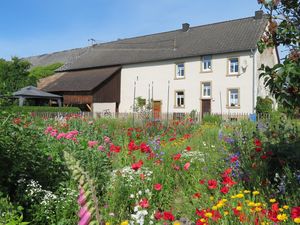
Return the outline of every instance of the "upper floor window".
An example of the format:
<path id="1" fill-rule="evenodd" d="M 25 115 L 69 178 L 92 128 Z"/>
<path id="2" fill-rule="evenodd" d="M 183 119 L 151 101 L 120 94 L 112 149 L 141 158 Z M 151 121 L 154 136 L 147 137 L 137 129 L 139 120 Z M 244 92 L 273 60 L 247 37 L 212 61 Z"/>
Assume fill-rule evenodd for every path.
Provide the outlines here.
<path id="1" fill-rule="evenodd" d="M 184 91 L 176 91 L 175 94 L 175 107 L 184 107 L 185 102 L 184 95 Z"/>
<path id="2" fill-rule="evenodd" d="M 233 89 L 228 89 L 228 99 L 229 107 L 238 107 L 240 106 L 240 102 L 239 89 L 235 88 Z"/>
<path id="3" fill-rule="evenodd" d="M 230 58 L 228 62 L 229 64 L 229 74 L 238 74 L 239 72 L 239 62 L 238 58 Z"/>
<path id="4" fill-rule="evenodd" d="M 202 98 L 210 98 L 211 96 L 211 82 L 203 82 L 202 85 Z"/>
<path id="5" fill-rule="evenodd" d="M 211 64 L 212 57 L 210 56 L 203 56 L 202 59 L 202 71 L 206 72 L 207 71 L 211 71 L 212 69 L 212 62 Z"/>
<path id="6" fill-rule="evenodd" d="M 184 63 L 179 63 L 181 64 L 176 64 L 176 78 L 180 78 L 178 79 L 183 78 L 185 77 L 185 70 Z"/>

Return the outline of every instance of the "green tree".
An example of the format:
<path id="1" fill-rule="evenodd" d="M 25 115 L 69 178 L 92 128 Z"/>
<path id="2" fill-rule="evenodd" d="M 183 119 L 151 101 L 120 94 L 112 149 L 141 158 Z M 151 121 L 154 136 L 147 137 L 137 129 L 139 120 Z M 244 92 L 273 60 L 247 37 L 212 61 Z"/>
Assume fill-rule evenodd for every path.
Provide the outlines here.
<path id="1" fill-rule="evenodd" d="M 31 69 L 30 72 L 29 76 L 32 77 L 36 77 L 34 78 L 39 79 L 50 76 L 54 74 L 56 69 L 57 69 L 63 65 L 63 63 L 55 63 L 50 65 L 44 66 L 38 66 Z"/>
<path id="2" fill-rule="evenodd" d="M 262 72 L 259 76 L 264 79 L 265 86 L 269 88 L 270 91 L 277 100 L 282 106 L 295 112 L 299 111 L 300 103 L 300 30 L 299 32 L 300 24 L 300 4 L 298 0 L 258 0 L 258 2 L 269 16 L 269 21 L 268 28 L 262 38 L 258 43 L 258 49 L 261 54 L 266 48 L 282 46 L 288 52 L 281 62 L 271 67 L 263 65 L 261 67 Z"/>
<path id="3" fill-rule="evenodd" d="M 33 85 L 36 86 L 36 78 L 34 77 L 30 77 L 29 75 L 30 63 L 27 61 L 20 59 L 16 57 L 13 57 L 10 62 L 3 59 L 0 59 L 0 93 L 3 95 L 11 95 L 11 94 L 19 89 L 29 85 Z"/>

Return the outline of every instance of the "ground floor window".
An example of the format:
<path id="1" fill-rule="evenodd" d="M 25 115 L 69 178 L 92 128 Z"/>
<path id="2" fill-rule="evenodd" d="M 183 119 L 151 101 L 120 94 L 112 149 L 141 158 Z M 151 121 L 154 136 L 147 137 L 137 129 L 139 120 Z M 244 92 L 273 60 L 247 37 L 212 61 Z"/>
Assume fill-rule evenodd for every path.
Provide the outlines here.
<path id="1" fill-rule="evenodd" d="M 202 98 L 211 98 L 211 82 L 203 82 L 202 85 Z"/>
<path id="2" fill-rule="evenodd" d="M 239 107 L 240 105 L 240 96 L 239 89 L 237 88 L 230 88 L 232 89 L 228 89 L 228 106 L 231 107 Z"/>
<path id="3" fill-rule="evenodd" d="M 175 91 L 175 107 L 184 107 L 185 103 L 185 100 L 184 91 Z"/>

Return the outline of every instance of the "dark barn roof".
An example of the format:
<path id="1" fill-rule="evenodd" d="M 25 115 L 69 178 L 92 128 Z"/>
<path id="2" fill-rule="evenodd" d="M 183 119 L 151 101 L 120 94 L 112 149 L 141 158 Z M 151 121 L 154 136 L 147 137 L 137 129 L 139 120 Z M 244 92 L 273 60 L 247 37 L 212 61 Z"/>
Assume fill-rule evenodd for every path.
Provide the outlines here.
<path id="1" fill-rule="evenodd" d="M 110 67 L 98 69 L 81 70 L 75 71 L 66 72 L 59 78 L 53 82 L 44 87 L 43 90 L 51 92 L 68 92 L 91 91 L 94 89 L 110 77 L 120 70 L 121 67 L 117 66 L 118 67 Z"/>
<path id="2" fill-rule="evenodd" d="M 90 47 L 88 51 L 80 56 L 77 61 L 64 67 L 61 71 L 68 70 L 74 70 L 88 68 L 111 66 L 164 60 L 175 59 L 205 55 L 244 51 L 256 48 L 257 42 L 265 30 L 267 23 L 267 19 L 264 15 L 262 18 L 251 17 L 189 28 L 186 32 L 182 29 L 173 31 L 155 34 L 132 38 L 107 43 L 99 44 Z"/>
<path id="3" fill-rule="evenodd" d="M 61 98 L 61 96 L 45 92 L 40 90 L 33 86 L 28 86 L 23 88 L 18 91 L 14 92 L 13 95 L 15 97 L 23 97 L 40 98 Z"/>

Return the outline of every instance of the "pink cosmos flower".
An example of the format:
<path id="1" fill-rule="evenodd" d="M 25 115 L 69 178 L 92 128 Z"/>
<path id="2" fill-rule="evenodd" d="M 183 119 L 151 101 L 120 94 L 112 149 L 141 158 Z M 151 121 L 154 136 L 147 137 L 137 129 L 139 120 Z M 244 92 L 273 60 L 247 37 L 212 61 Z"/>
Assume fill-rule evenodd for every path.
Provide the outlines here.
<path id="1" fill-rule="evenodd" d="M 88 146 L 89 148 L 93 148 L 94 146 L 98 144 L 98 141 L 88 141 Z"/>
<path id="2" fill-rule="evenodd" d="M 158 183 L 156 184 L 154 184 L 154 188 L 156 191 L 160 191 L 162 189 L 162 185 Z"/>
<path id="3" fill-rule="evenodd" d="M 184 170 L 188 170 L 190 166 L 190 162 L 187 162 L 184 166 Z"/>

